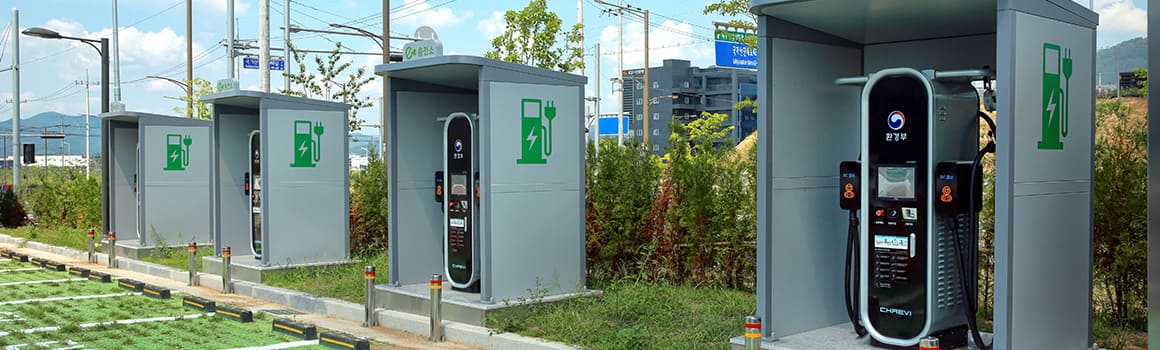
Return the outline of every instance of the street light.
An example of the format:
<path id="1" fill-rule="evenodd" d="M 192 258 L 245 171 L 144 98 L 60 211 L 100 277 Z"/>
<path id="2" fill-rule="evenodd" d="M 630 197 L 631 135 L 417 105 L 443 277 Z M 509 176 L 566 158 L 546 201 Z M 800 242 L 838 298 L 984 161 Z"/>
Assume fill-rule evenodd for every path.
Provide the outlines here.
<path id="1" fill-rule="evenodd" d="M 97 51 L 101 58 L 101 113 L 109 112 L 110 105 L 109 100 L 109 52 L 108 48 L 109 42 L 107 38 L 93 39 L 65 36 L 55 31 L 49 29 L 38 27 L 32 27 L 21 32 L 25 35 L 47 39 L 65 39 L 79 41 L 89 45 Z M 93 43 L 99 43 L 99 47 Z"/>
<path id="2" fill-rule="evenodd" d="M 186 93 L 187 98 L 192 98 L 193 93 L 191 88 L 189 84 L 178 80 L 166 77 L 153 75 L 150 75 L 146 77 L 149 78 L 158 79 L 167 81 L 177 85 Z M 194 118 L 194 116 L 192 108 L 187 108 L 187 118 Z"/>
<path id="3" fill-rule="evenodd" d="M 335 23 L 331 23 L 329 26 L 333 28 L 347 29 L 356 31 L 364 36 L 371 38 L 380 46 L 380 48 L 386 51 L 382 36 L 372 33 L 363 29 L 347 25 Z"/>

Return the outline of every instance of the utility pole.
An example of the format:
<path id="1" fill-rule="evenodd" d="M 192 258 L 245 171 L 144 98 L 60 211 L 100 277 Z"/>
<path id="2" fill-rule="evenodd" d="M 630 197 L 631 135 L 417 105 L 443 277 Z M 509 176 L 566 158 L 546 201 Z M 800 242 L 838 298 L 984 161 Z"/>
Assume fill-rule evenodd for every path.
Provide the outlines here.
<path id="1" fill-rule="evenodd" d="M 195 85 L 193 81 L 193 67 L 192 34 L 192 0 L 186 0 L 186 8 L 187 12 L 186 25 L 186 35 L 187 67 L 186 82 L 190 87 L 187 91 L 187 118 L 194 118 L 193 98 L 193 86 Z"/>
<path id="2" fill-rule="evenodd" d="M 387 78 L 384 75 L 377 78 L 382 80 L 382 88 L 383 98 L 381 103 L 380 140 L 381 145 L 380 154 L 385 161 L 387 152 L 386 145 L 387 145 L 388 125 L 389 101 L 387 97 L 389 95 Z M 383 64 L 390 64 L 390 21 L 389 0 L 382 0 L 382 11 L 383 17 L 382 36 Z"/>
<path id="3" fill-rule="evenodd" d="M 291 85 L 290 79 L 285 74 L 292 65 L 292 60 L 290 30 L 291 26 L 290 19 L 290 0 L 284 0 L 284 21 L 283 32 L 284 44 L 283 48 L 284 56 L 284 71 L 283 69 L 284 90 L 289 92 Z"/>
<path id="4" fill-rule="evenodd" d="M 270 19 L 269 12 L 270 0 L 260 0 L 259 48 L 259 65 L 260 87 L 263 92 L 270 92 L 270 72 L 269 68 L 270 56 L 270 36 L 269 29 Z"/>
<path id="5" fill-rule="evenodd" d="M 642 100 L 643 118 L 643 141 L 645 145 L 649 144 L 651 130 L 649 127 L 649 122 L 651 118 L 649 111 L 650 100 L 649 61 L 649 26 L 649 10 L 631 6 L 631 5 L 612 4 L 602 0 L 595 0 L 597 3 L 618 9 L 621 16 L 625 10 L 643 17 L 644 25 L 644 42 L 643 93 Z M 622 94 L 623 92 L 623 84 L 622 86 Z"/>
<path id="6" fill-rule="evenodd" d="M 583 0 L 577 0 L 577 6 L 578 12 L 577 23 L 583 26 L 584 22 L 583 13 Z M 580 37 L 579 47 L 585 48 L 584 37 L 582 34 Z M 582 68 L 577 68 L 578 74 L 583 75 L 585 74 Z M 597 79 L 597 86 L 599 82 Z"/>
<path id="7" fill-rule="evenodd" d="M 91 117 L 91 112 L 90 107 L 91 107 L 89 87 L 91 83 L 89 79 L 89 73 L 87 69 L 84 82 L 77 81 L 78 86 L 83 83 L 85 87 L 85 105 L 86 109 L 85 114 L 85 169 L 86 179 L 90 178 L 91 166 L 90 143 L 91 145 L 90 134 L 91 125 L 90 121 Z"/>
<path id="8" fill-rule="evenodd" d="M 600 89 L 601 81 L 600 67 L 601 63 L 600 43 L 598 40 L 595 46 L 595 76 L 596 74 L 595 83 L 595 94 L 596 96 L 594 112 L 596 118 L 595 129 L 593 133 L 595 145 L 595 155 L 598 157 L 600 146 L 600 140 L 599 131 L 601 95 Z"/>
<path id="9" fill-rule="evenodd" d="M 624 140 L 624 105 L 623 101 L 624 89 L 623 74 L 624 70 L 623 57 L 623 14 L 618 12 L 618 72 L 620 79 L 620 89 L 618 103 L 620 112 L 617 118 L 618 132 L 618 146 L 623 146 Z M 623 0 L 618 3 L 623 4 Z"/>
<path id="10" fill-rule="evenodd" d="M 20 137 L 20 98 L 21 94 L 20 89 L 20 71 L 19 64 L 20 60 L 19 49 L 19 10 L 14 8 L 12 11 L 13 17 L 11 27 L 11 38 L 13 42 L 13 56 L 12 61 L 13 81 L 13 114 L 12 118 L 13 148 L 13 191 L 17 193 L 20 187 L 22 158 L 21 160 L 22 148 Z"/>
<path id="11" fill-rule="evenodd" d="M 113 61 L 113 104 L 118 107 L 113 110 L 121 110 L 123 107 L 121 96 L 119 66 L 119 33 L 117 0 L 112 0 L 112 24 L 113 28 L 112 37 L 112 52 L 111 56 Z"/>

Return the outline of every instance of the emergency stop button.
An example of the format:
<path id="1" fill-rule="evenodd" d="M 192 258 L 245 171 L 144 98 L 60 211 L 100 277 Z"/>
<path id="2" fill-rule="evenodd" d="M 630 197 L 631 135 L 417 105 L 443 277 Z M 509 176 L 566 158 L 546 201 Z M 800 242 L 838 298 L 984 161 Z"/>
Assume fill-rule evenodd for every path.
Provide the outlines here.
<path id="1" fill-rule="evenodd" d="M 948 185 L 944 185 L 941 189 L 940 201 L 946 203 L 950 203 L 953 201 L 952 188 Z"/>

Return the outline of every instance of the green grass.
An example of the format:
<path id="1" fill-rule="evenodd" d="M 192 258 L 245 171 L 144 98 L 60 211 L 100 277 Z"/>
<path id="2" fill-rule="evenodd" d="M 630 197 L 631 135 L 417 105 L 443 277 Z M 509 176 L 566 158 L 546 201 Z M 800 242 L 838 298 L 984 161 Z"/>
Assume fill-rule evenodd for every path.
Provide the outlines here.
<path id="1" fill-rule="evenodd" d="M 151 255 L 140 259 L 143 261 L 149 262 L 175 268 L 184 271 L 188 271 L 188 251 L 186 247 L 167 247 L 154 250 Z M 211 246 L 202 246 L 198 248 L 196 263 L 198 271 L 204 271 L 202 265 L 202 257 L 213 255 L 215 249 Z"/>
<path id="2" fill-rule="evenodd" d="M 266 277 L 264 284 L 303 292 L 317 296 L 334 298 L 355 303 L 365 303 L 365 290 L 364 269 L 366 265 L 375 265 L 379 279 L 378 284 L 386 280 L 388 261 L 387 255 L 384 253 L 376 256 L 356 259 L 360 263 L 337 265 L 314 266 L 295 268 L 277 271 Z"/>
<path id="3" fill-rule="evenodd" d="M 20 282 L 24 282 L 44 280 L 51 280 L 71 278 L 77 278 L 74 276 L 69 276 L 63 273 L 38 268 L 38 270 L 22 271 L 13 271 L 0 273 L 0 283 Z M 1 269 L 34 268 L 29 264 L 21 264 L 12 266 L 5 265 Z M 8 288 L 13 286 L 0 287 L 1 288 Z"/>
<path id="4" fill-rule="evenodd" d="M 601 297 L 583 298 L 547 304 L 533 304 L 503 309 L 488 316 L 487 327 L 501 331 L 553 340 L 593 349 L 700 349 L 709 348 L 728 349 L 728 338 L 741 335 L 742 316 L 754 313 L 756 302 L 752 293 L 720 288 L 704 288 L 633 282 L 614 282 L 602 287 L 605 294 Z"/>
<path id="5" fill-rule="evenodd" d="M 57 297 L 109 294 L 125 292 L 125 290 L 118 288 L 110 283 L 65 282 L 67 283 L 51 283 L 28 285 L 13 285 L 0 288 L 0 301 L 9 301 L 35 299 Z"/>
<path id="6" fill-rule="evenodd" d="M 73 248 L 82 251 L 87 251 L 88 240 L 87 233 L 87 229 L 45 229 L 29 226 L 15 228 L 0 228 L 0 234 L 5 234 L 10 236 L 29 239 L 33 241 L 44 243 L 57 246 Z M 103 247 L 98 238 L 97 245 L 97 251 L 101 252 Z"/>

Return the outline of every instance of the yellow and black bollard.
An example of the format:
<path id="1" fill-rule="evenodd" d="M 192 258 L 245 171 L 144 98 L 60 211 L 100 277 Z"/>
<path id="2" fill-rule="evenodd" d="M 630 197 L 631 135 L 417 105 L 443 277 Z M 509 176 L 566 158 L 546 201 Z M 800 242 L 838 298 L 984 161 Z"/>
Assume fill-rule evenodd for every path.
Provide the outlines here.
<path id="1" fill-rule="evenodd" d="M 442 329 L 441 296 L 442 285 L 443 279 L 441 274 L 433 274 L 430 281 L 430 329 L 428 342 L 440 342 L 444 341 Z"/>

